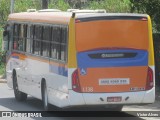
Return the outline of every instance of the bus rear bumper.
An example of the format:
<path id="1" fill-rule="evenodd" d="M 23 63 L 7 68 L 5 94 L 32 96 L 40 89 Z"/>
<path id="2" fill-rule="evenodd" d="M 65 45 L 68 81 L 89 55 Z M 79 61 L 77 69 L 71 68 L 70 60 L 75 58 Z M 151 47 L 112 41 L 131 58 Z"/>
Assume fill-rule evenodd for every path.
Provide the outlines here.
<path id="1" fill-rule="evenodd" d="M 147 103 L 145 104 L 153 103 L 155 100 L 155 88 L 154 86 L 151 90 L 145 91 L 133 92 L 117 93 L 78 93 L 71 90 L 69 92 L 69 99 L 70 103 L 68 103 L 72 106 L 87 105 L 107 105 L 114 104 L 116 105 L 121 104 L 125 105 L 129 104 L 133 104 L 137 105 L 139 104 L 143 104 Z M 117 102 L 108 102 L 107 99 L 109 97 L 120 97 L 122 98 L 121 101 Z"/>

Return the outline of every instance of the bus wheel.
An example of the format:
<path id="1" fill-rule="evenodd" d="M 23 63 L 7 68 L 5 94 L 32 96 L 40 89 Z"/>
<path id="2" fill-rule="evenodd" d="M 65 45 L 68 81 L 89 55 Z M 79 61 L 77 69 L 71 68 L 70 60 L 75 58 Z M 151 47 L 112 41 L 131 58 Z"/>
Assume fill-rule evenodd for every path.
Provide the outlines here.
<path id="1" fill-rule="evenodd" d="M 15 75 L 13 75 L 13 86 L 15 98 L 17 101 L 25 101 L 27 98 L 27 94 L 24 93 L 18 90 L 17 76 Z"/>
<path id="2" fill-rule="evenodd" d="M 43 82 L 42 89 L 42 96 L 43 106 L 45 111 L 48 111 L 49 109 L 48 96 L 47 91 L 46 82 Z"/>

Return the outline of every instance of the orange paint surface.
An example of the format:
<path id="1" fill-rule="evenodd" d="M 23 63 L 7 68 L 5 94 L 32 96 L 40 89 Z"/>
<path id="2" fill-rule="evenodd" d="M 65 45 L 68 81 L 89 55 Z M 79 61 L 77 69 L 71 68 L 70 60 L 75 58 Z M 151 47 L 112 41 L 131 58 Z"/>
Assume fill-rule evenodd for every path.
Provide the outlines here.
<path id="1" fill-rule="evenodd" d="M 18 56 L 20 60 L 25 60 L 27 57 L 25 55 L 16 53 L 13 53 L 12 56 Z"/>
<path id="2" fill-rule="evenodd" d="M 148 48 L 148 25 L 148 21 L 124 20 L 103 20 L 101 21 L 96 21 L 77 23 L 76 26 L 76 44 L 77 50 L 78 52 L 83 51 L 100 48 L 109 48 L 114 47 L 123 48 L 127 48 L 142 49 L 147 50 Z"/>
<path id="3" fill-rule="evenodd" d="M 141 88 L 145 88 L 147 77 L 147 66 L 144 66 L 140 67 L 122 67 L 104 68 L 88 68 L 87 71 L 87 75 L 80 75 L 79 73 L 79 77 L 81 89 L 84 93 L 83 88 L 89 87 L 93 87 L 93 92 L 129 92 L 130 90 L 130 88 L 136 87 Z M 124 85 L 99 85 L 99 79 L 107 79 L 111 78 L 129 78 L 130 80 L 130 84 Z M 80 69 L 79 72 L 80 74 Z"/>

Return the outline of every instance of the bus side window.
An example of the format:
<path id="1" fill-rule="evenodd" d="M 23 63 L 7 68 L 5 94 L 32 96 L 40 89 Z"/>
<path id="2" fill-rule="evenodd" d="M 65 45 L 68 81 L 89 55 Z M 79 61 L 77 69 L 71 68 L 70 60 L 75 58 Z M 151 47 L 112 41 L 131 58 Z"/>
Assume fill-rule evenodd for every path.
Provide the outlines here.
<path id="1" fill-rule="evenodd" d="M 26 49 L 26 43 L 27 33 L 27 29 L 28 25 L 24 24 L 14 24 L 13 37 L 13 49 L 15 50 L 24 51 L 25 53 Z"/>
<path id="2" fill-rule="evenodd" d="M 28 29 L 27 32 L 28 30 L 27 35 L 27 48 L 26 48 L 28 53 L 33 53 L 33 40 L 35 32 L 35 26 L 33 25 L 29 26 L 28 25 Z"/>
<path id="3" fill-rule="evenodd" d="M 20 25 L 18 24 L 14 24 L 13 37 L 13 48 L 14 50 L 18 50 L 18 49 L 19 43 L 18 45 L 19 37 Z"/>
<path id="4" fill-rule="evenodd" d="M 58 60 L 60 55 L 60 30 L 59 26 L 53 26 L 52 28 L 52 32 L 51 45 L 51 58 Z"/>
<path id="5" fill-rule="evenodd" d="M 62 26 L 61 31 L 61 47 L 60 45 L 61 51 L 60 49 L 61 53 L 60 60 L 62 61 L 66 61 L 67 55 L 66 56 L 67 52 L 67 36 L 68 38 L 67 31 L 67 26 Z"/>
<path id="6" fill-rule="evenodd" d="M 26 51 L 26 48 L 27 44 L 26 46 L 27 42 L 27 35 L 28 29 L 28 25 L 24 25 L 24 29 L 23 40 L 23 51 L 27 52 Z"/>
<path id="7" fill-rule="evenodd" d="M 21 24 L 20 27 L 19 41 L 17 42 L 19 43 L 18 50 L 23 51 L 25 52 L 26 50 L 26 42 L 27 32 L 27 28 L 28 26 L 24 24 Z"/>
<path id="8" fill-rule="evenodd" d="M 35 32 L 33 40 L 33 53 L 37 55 L 41 55 L 41 47 L 42 33 L 42 26 L 36 25 L 35 24 L 35 29 L 34 34 Z"/>
<path id="9" fill-rule="evenodd" d="M 33 35 L 32 28 L 34 26 L 28 26 L 27 28 L 27 32 L 26 45 L 26 51 L 27 53 L 31 53 L 32 43 L 31 41 L 33 40 L 31 36 L 32 33 Z"/>
<path id="10" fill-rule="evenodd" d="M 51 35 L 50 37 L 51 33 L 50 35 L 51 30 L 50 26 L 43 26 L 43 33 L 42 46 L 42 56 L 46 57 L 50 57 L 50 52 L 49 54 L 50 50 L 50 41 Z"/>
<path id="11" fill-rule="evenodd" d="M 51 56 L 54 60 L 55 59 L 62 61 L 66 61 L 67 55 L 67 43 L 68 31 L 67 26 L 62 25 L 60 26 L 53 26 L 52 28 L 52 32 L 51 47 Z"/>

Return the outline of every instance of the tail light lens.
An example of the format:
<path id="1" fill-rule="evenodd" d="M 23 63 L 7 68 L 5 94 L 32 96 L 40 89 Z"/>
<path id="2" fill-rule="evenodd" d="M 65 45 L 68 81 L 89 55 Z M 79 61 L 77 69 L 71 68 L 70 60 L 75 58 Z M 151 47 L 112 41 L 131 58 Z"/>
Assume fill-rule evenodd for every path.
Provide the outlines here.
<path id="1" fill-rule="evenodd" d="M 154 85 L 153 76 L 153 72 L 151 68 L 149 67 L 148 66 L 148 70 L 147 79 L 146 90 L 148 90 L 152 89 Z"/>
<path id="2" fill-rule="evenodd" d="M 78 74 L 78 69 L 74 71 L 72 75 L 72 90 L 74 90 L 76 92 L 80 92 L 81 90 L 80 91 L 80 86 Z"/>

